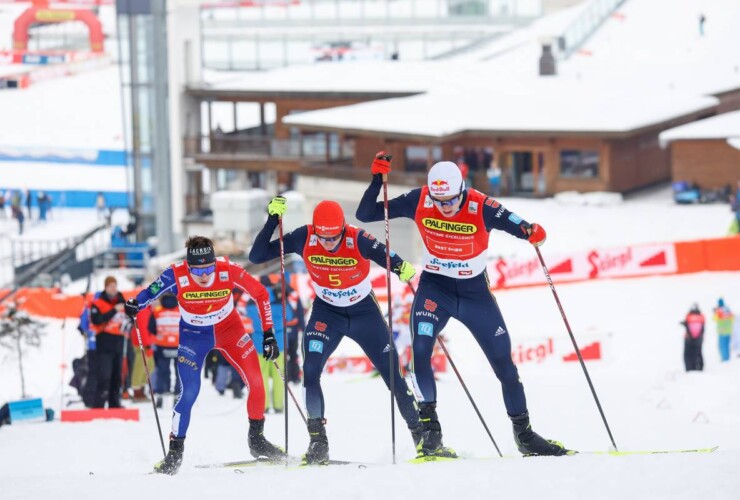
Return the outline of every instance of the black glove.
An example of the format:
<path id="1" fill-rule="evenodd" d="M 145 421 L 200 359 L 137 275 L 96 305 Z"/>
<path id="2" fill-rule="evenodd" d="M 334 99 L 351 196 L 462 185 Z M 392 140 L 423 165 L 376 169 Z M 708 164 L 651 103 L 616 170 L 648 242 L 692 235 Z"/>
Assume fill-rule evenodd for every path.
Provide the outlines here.
<path id="1" fill-rule="evenodd" d="M 138 303 L 137 299 L 132 297 L 125 302 L 124 306 L 125 314 L 130 318 L 134 319 L 138 313 L 140 309 L 139 303 Z"/>
<path id="2" fill-rule="evenodd" d="M 265 360 L 272 361 L 276 360 L 280 354 L 279 348 L 272 329 L 269 329 L 264 332 L 263 339 L 263 356 Z"/>

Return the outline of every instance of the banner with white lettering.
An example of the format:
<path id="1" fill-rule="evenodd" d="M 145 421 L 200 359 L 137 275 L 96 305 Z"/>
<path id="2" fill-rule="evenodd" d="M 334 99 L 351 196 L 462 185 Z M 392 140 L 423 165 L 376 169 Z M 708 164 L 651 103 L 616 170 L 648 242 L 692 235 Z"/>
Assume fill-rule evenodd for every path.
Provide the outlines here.
<path id="1" fill-rule="evenodd" d="M 549 272 L 554 282 L 581 281 L 604 278 L 616 278 L 664 274 L 672 274 L 677 272 L 677 262 L 674 244 L 652 244 L 583 251 L 570 254 L 543 254 Z M 489 262 L 487 267 L 492 289 L 501 289 L 513 287 L 537 285 L 546 283 L 539 259 L 535 255 L 530 258 L 499 258 Z"/>

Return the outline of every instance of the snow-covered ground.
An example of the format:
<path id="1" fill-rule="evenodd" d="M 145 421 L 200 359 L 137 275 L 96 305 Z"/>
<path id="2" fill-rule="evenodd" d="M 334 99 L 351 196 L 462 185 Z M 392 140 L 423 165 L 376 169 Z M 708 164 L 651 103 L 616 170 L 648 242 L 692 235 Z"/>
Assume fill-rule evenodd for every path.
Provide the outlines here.
<path id="1" fill-rule="evenodd" d="M 522 498 L 700 498 L 735 498 L 740 484 L 736 469 L 740 454 L 738 419 L 740 412 L 740 360 L 719 364 L 714 329 L 710 325 L 704 349 L 706 370 L 700 373 L 683 373 L 681 329 L 678 324 L 692 301 L 698 301 L 706 314 L 721 293 L 730 304 L 740 304 L 739 274 L 725 273 L 570 285 L 557 289 L 577 338 L 592 327 L 611 334 L 603 361 L 587 364 L 619 450 L 670 449 L 721 446 L 717 453 L 618 457 L 583 455 L 568 458 L 498 459 L 442 464 L 409 465 L 403 461 L 414 456 L 411 440 L 401 423 L 397 427 L 397 465 L 391 465 L 388 398 L 379 379 L 344 375 L 326 375 L 323 380 L 332 457 L 378 464 L 364 469 L 349 467 L 287 471 L 278 466 L 243 471 L 194 469 L 196 464 L 247 458 L 245 402 L 219 396 L 206 380 L 194 409 L 183 467 L 176 477 L 144 476 L 161 455 L 152 407 L 140 404 L 141 422 L 98 421 L 91 423 L 22 423 L 1 428 L 0 474 L 4 499 L 97 497 L 129 499 L 134 488 L 145 498 L 202 498 L 204 492 L 219 497 L 243 494 L 264 494 L 276 499 L 309 498 L 449 498 L 490 498 L 492 494 Z M 578 364 L 553 360 L 520 366 L 535 430 L 581 450 L 607 450 L 610 443 Z M 450 350 L 504 455 L 516 455 L 498 384 L 470 335 L 455 325 L 448 326 Z M 66 362 L 83 351 L 82 341 L 70 320 L 63 330 L 58 321 L 51 324 L 42 349 L 26 357 L 28 393 L 45 397 L 45 405 L 59 409 L 61 388 L 71 374 L 59 379 L 63 348 Z M 545 287 L 497 294 L 515 343 L 550 335 L 560 343 L 569 341 L 549 290 Z M 448 372 L 439 380 L 439 411 L 447 444 L 469 457 L 495 457 L 495 451 L 453 375 Z M 5 359 L 0 370 L 0 394 L 3 400 L 19 395 L 16 361 Z M 290 451 L 297 455 L 304 451 L 309 439 L 294 407 L 290 409 Z M 267 415 L 267 437 L 283 443 L 283 416 Z M 169 425 L 169 411 L 159 411 L 166 432 Z"/>
<path id="2" fill-rule="evenodd" d="M 128 499 L 135 489 L 146 498 L 198 498 L 207 495 L 264 494 L 276 499 L 309 498 L 427 498 L 513 496 L 521 498 L 699 498 L 735 498 L 740 484 L 736 469 L 740 454 L 740 358 L 720 364 L 715 327 L 709 320 L 704 350 L 706 371 L 685 374 L 682 362 L 682 330 L 678 323 L 695 301 L 707 316 L 721 295 L 731 307 L 740 308 L 740 273 L 706 273 L 684 276 L 602 281 L 556 286 L 575 336 L 582 346 L 600 338 L 605 359 L 587 364 L 619 450 L 672 449 L 721 446 L 716 453 L 614 457 L 583 454 L 569 458 L 499 459 L 452 372 L 440 375 L 438 401 L 446 443 L 465 456 L 491 459 L 442 464 L 407 465 L 404 461 L 414 456 L 411 440 L 397 415 L 397 465 L 391 465 L 388 395 L 379 379 L 356 375 L 325 375 L 323 380 L 332 457 L 376 464 L 367 468 L 339 467 L 287 471 L 280 467 L 247 468 L 242 475 L 229 470 L 193 468 L 197 464 L 248 458 L 244 401 L 219 396 L 206 380 L 194 409 L 183 467 L 175 478 L 145 475 L 162 455 L 151 405 L 140 404 L 141 422 L 99 421 L 87 424 L 21 423 L 1 428 L 0 475 L 5 499 L 91 496 Z M 605 451 L 611 445 L 579 365 L 561 362 L 561 354 L 569 352 L 569 339 L 551 293 L 547 286 L 496 293 L 517 353 L 553 338 L 556 355 L 519 365 L 535 430 L 582 451 Z M 723 206 L 677 207 L 663 193 L 609 207 L 563 205 L 553 201 L 506 200 L 510 207 L 553 228 L 542 253 L 546 256 L 566 243 L 579 238 L 578 228 L 584 228 L 583 244 L 604 240 L 604 245 L 716 235 L 725 225 L 714 221 Z M 42 348 L 25 356 L 27 394 L 44 398 L 45 406 L 58 410 L 67 401 L 77 399 L 67 384 L 72 373 L 59 367 L 82 355 L 83 343 L 73 320 L 50 322 Z M 470 334 L 453 321 L 447 327 L 449 349 L 504 455 L 516 455 L 498 384 Z M 17 359 L 3 351 L 0 366 L 0 403 L 20 397 Z M 304 452 L 309 439 L 294 407 L 290 408 L 290 452 L 296 456 Z M 284 440 L 282 415 L 267 415 L 266 435 L 280 444 Z M 165 409 L 159 413 L 166 434 L 171 414 Z M 346 339 L 338 354 L 354 350 L 352 342 Z M 292 388 L 301 400 L 301 387 Z"/>

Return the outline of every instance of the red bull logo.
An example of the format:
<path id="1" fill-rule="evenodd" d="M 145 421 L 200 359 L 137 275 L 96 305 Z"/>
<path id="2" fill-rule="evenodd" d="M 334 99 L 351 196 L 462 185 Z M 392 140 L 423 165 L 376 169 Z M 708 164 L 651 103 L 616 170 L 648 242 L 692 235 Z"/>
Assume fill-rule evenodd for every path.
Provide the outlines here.
<path id="1" fill-rule="evenodd" d="M 447 181 L 440 179 L 431 182 L 429 186 L 430 191 L 434 195 L 445 195 L 449 193 L 450 189 L 449 183 Z"/>

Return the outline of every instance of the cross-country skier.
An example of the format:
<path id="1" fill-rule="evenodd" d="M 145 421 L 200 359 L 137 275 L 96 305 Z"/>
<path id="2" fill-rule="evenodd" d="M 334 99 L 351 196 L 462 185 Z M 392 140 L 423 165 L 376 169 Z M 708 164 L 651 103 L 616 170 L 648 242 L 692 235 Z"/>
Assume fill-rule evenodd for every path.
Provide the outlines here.
<path id="1" fill-rule="evenodd" d="M 496 228 L 538 246 L 544 243 L 546 234 L 541 225 L 528 223 L 493 199 L 474 189 L 466 187 L 459 168 L 454 162 L 442 161 L 434 165 L 429 172 L 427 185 L 410 191 L 388 202 L 388 218 L 407 217 L 415 221 L 424 245 L 422 272 L 412 309 L 411 328 L 413 347 L 412 377 L 421 397 L 419 405 L 424 437 L 417 449 L 420 455 L 455 456 L 453 451 L 443 447 L 441 427 L 436 413 L 437 397 L 431 358 L 436 338 L 452 316 L 468 327 L 482 349 L 502 386 L 505 406 L 513 425 L 515 441 L 520 452 L 526 455 L 561 455 L 568 452 L 561 443 L 542 438 L 531 429 L 523 386 L 511 356 L 511 341 L 505 322 L 490 288 L 485 266 L 490 231 Z M 382 175 L 391 172 L 390 157 L 384 152 L 379 152 L 371 166 L 373 178 L 358 207 L 356 217 L 363 222 L 384 220 L 384 203 L 376 201 L 382 185 Z"/>
<path id="2" fill-rule="evenodd" d="M 191 236 L 186 243 L 187 253 L 186 260 L 171 266 L 137 296 L 126 301 L 126 313 L 132 317 L 159 297 L 168 292 L 177 296 L 181 315 L 177 368 L 182 387 L 173 411 L 172 430 L 170 436 L 169 451 L 164 460 L 155 465 L 155 471 L 167 474 L 176 474 L 182 461 L 186 434 L 189 425 L 191 410 L 200 390 L 201 374 L 207 354 L 214 348 L 219 350 L 239 372 L 249 389 L 247 408 L 249 423 L 248 444 L 252 456 L 274 459 L 284 456 L 284 451 L 269 442 L 263 437 L 265 396 L 257 352 L 249 334 L 245 333 L 243 323 L 233 304 L 232 289 L 238 287 L 249 293 L 260 306 L 260 317 L 265 334 L 263 343 L 264 357 L 276 359 L 279 353 L 272 329 L 272 315 L 268 294 L 264 287 L 240 266 L 223 257 L 216 257 L 211 239 L 200 236 Z"/>
<path id="3" fill-rule="evenodd" d="M 325 463 L 330 458 L 324 418 L 324 397 L 320 384 L 320 377 L 325 364 L 345 335 L 357 342 L 381 374 L 385 383 L 389 386 L 391 369 L 395 370 L 394 392 L 399 409 L 409 428 L 415 443 L 420 440 L 420 429 L 416 403 L 411 392 L 400 374 L 398 360 L 394 351 L 393 368 L 389 361 L 388 327 L 372 290 L 368 274 L 371 260 L 384 267 L 386 263 L 386 247 L 363 229 L 346 224 L 342 208 L 334 201 L 322 201 L 314 208 L 312 225 L 302 226 L 283 236 L 284 252 L 301 255 L 311 277 L 316 296 L 304 336 L 302 349 L 305 395 L 310 443 L 304 458 L 306 463 Z M 275 197 L 268 205 L 269 218 L 256 238 L 249 257 L 254 263 L 262 263 L 280 256 L 279 240 L 270 240 L 280 218 L 287 210 L 285 197 Z M 393 271 L 403 281 L 409 281 L 415 273 L 413 266 L 391 251 L 391 264 Z"/>

